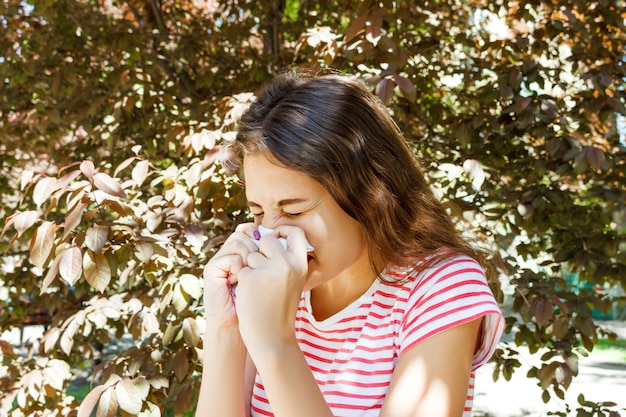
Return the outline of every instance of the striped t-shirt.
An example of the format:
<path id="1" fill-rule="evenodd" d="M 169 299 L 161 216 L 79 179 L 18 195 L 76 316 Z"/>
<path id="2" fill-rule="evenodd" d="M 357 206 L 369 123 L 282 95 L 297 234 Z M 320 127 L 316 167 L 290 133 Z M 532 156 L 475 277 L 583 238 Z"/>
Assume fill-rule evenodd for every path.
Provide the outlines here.
<path id="1" fill-rule="evenodd" d="M 323 321 L 316 321 L 311 312 L 310 293 L 306 291 L 301 298 L 296 319 L 296 334 L 299 345 L 329 406 L 336 417 L 375 417 L 379 415 L 396 364 L 400 355 L 411 347 L 444 330 L 483 317 L 481 345 L 475 353 L 466 399 L 464 416 L 471 416 L 475 370 L 489 359 L 495 349 L 504 328 L 503 317 L 489 288 L 483 271 L 477 262 L 465 256 L 459 256 L 416 272 L 411 269 L 388 268 L 384 273 L 388 281 L 402 279 L 401 284 L 392 284 L 378 280 L 356 301 L 335 315 Z M 260 376 L 257 374 L 252 395 L 251 408 L 252 416 L 273 416 Z"/>

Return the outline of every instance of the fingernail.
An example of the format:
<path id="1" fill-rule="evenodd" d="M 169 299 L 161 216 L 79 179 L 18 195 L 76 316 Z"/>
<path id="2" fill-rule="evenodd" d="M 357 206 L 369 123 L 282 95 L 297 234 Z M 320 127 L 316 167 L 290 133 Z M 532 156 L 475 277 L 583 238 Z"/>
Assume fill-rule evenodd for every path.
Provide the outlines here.
<path id="1" fill-rule="evenodd" d="M 259 240 L 261 236 L 259 231 L 257 230 L 256 229 L 253 233 L 254 238 L 257 240 Z"/>

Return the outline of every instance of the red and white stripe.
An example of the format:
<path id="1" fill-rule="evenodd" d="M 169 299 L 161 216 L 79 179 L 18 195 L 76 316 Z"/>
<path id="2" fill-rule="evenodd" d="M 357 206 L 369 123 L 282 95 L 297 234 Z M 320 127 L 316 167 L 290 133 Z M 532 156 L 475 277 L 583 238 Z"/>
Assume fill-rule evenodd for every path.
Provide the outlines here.
<path id="1" fill-rule="evenodd" d="M 310 292 L 303 293 L 296 318 L 296 334 L 300 347 L 327 402 L 336 417 L 378 417 L 397 361 L 402 353 L 419 343 L 450 328 L 484 316 L 482 344 L 474 356 L 472 372 L 487 361 L 493 353 L 504 328 L 504 319 L 489 288 L 483 271 L 477 262 L 465 256 L 459 256 L 416 272 L 411 269 L 385 271 L 388 280 L 409 277 L 400 284 L 392 284 L 376 280 L 365 294 L 345 309 L 328 319 L 319 322 L 311 315 Z M 257 374 L 251 405 L 252 416 L 273 416 L 260 376 Z M 464 417 L 471 416 L 474 388 L 474 371 L 468 385 Z"/>

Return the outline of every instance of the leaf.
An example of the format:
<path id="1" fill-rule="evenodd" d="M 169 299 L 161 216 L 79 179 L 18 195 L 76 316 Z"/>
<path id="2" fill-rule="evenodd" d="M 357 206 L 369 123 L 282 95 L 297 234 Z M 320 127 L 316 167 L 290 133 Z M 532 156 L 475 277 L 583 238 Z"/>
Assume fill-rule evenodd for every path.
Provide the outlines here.
<path id="1" fill-rule="evenodd" d="M 350 41 L 354 39 L 359 33 L 363 32 L 366 22 L 369 16 L 365 14 L 360 16 L 351 22 L 345 32 L 344 39 L 346 43 L 350 43 Z"/>
<path id="2" fill-rule="evenodd" d="M 187 224 L 184 228 L 184 233 L 188 243 L 194 248 L 201 249 L 204 242 L 204 234 L 202 229 L 198 226 L 194 224 Z"/>
<path id="3" fill-rule="evenodd" d="M 80 248 L 73 246 L 64 250 L 59 256 L 60 260 L 59 265 L 59 272 L 62 278 L 69 284 L 73 286 L 80 277 L 82 270 L 81 260 L 82 256 Z"/>
<path id="4" fill-rule="evenodd" d="M 194 299 L 198 299 L 201 297 L 203 288 L 203 283 L 202 279 L 191 274 L 182 274 L 179 279 L 180 284 L 183 290 Z"/>
<path id="5" fill-rule="evenodd" d="M 147 409 L 138 414 L 138 417 L 161 417 L 162 415 L 159 406 L 150 401 L 148 401 L 144 404 Z M 187 411 L 190 409 L 186 410 Z"/>
<path id="6" fill-rule="evenodd" d="M 554 311 L 549 301 L 545 299 L 538 300 L 535 306 L 535 316 L 538 326 L 544 328 L 548 325 L 549 322 L 552 317 Z"/>
<path id="7" fill-rule="evenodd" d="M 172 290 L 172 303 L 178 313 L 182 312 L 188 305 L 188 301 L 181 289 L 181 285 L 175 285 Z"/>
<path id="8" fill-rule="evenodd" d="M 94 175 L 93 180 L 95 187 L 108 194 L 119 197 L 125 197 L 126 195 L 122 187 L 117 179 L 112 178 L 106 173 L 99 172 Z"/>
<path id="9" fill-rule="evenodd" d="M 183 320 L 182 326 L 183 330 L 183 336 L 187 344 L 191 347 L 197 347 L 198 343 L 200 339 L 200 332 L 199 327 L 195 319 L 188 317 Z"/>
<path id="10" fill-rule="evenodd" d="M 116 176 L 123 170 L 127 167 L 134 161 L 138 159 L 136 156 L 134 156 L 128 158 L 118 165 L 116 169 L 115 170 L 113 175 Z"/>
<path id="11" fill-rule="evenodd" d="M 377 83 L 375 90 L 377 96 L 382 100 L 385 105 L 390 105 L 393 97 L 393 93 L 394 87 L 393 83 L 387 78 L 383 78 Z"/>
<path id="12" fill-rule="evenodd" d="M 187 411 L 191 408 L 192 390 L 192 385 L 185 385 L 180 391 L 176 398 L 174 406 L 174 415 L 177 417 L 184 416 Z"/>
<path id="13" fill-rule="evenodd" d="M 59 179 L 57 181 L 55 187 L 56 190 L 64 188 L 72 182 L 80 173 L 80 171 L 76 170 L 72 170 L 74 171 L 69 172 Z"/>
<path id="14" fill-rule="evenodd" d="M 140 160 L 135 166 L 132 171 L 131 175 L 133 180 L 137 186 L 141 186 L 144 182 L 148 175 L 150 165 L 149 161 L 145 160 Z"/>
<path id="15" fill-rule="evenodd" d="M 50 386 L 57 391 L 62 391 L 64 387 L 64 382 L 71 376 L 70 367 L 68 363 L 64 361 L 57 359 L 51 359 L 47 364 L 45 369 L 43 370 L 44 380 L 45 383 Z"/>
<path id="16" fill-rule="evenodd" d="M 154 253 L 154 249 L 152 244 L 147 242 L 140 242 L 135 245 L 135 254 L 138 259 L 144 263 L 149 263 L 151 258 Z"/>
<path id="17" fill-rule="evenodd" d="M 145 312 L 142 318 L 142 328 L 144 336 L 147 335 L 157 333 L 160 329 L 159 322 L 155 314 L 151 312 Z"/>
<path id="18" fill-rule="evenodd" d="M 86 246 L 92 251 L 96 253 L 100 252 L 106 243 L 108 238 L 109 231 L 109 227 L 105 225 L 101 225 L 96 223 L 91 226 L 86 232 L 85 241 Z"/>
<path id="19" fill-rule="evenodd" d="M 601 150 L 595 147 L 587 147 L 585 151 L 586 157 L 590 167 L 594 170 L 601 170 L 606 160 L 605 153 Z"/>
<path id="20" fill-rule="evenodd" d="M 192 187 L 196 185 L 200 181 L 203 169 L 202 163 L 197 162 L 197 163 L 192 164 L 186 173 L 186 183 L 188 187 Z"/>
<path id="21" fill-rule="evenodd" d="M 65 217 L 63 239 L 66 239 L 69 235 L 80 223 L 82 219 L 84 210 L 88 205 L 82 197 L 68 212 Z"/>
<path id="22" fill-rule="evenodd" d="M 30 259 L 32 263 L 40 269 L 43 269 L 45 263 L 49 256 L 54 244 L 54 240 L 56 229 L 56 225 L 54 222 L 44 221 L 36 230 L 31 239 L 30 246 Z"/>
<path id="23" fill-rule="evenodd" d="M 57 181 L 56 178 L 46 176 L 41 178 L 36 184 L 34 188 L 32 197 L 37 207 L 40 207 L 50 196 L 57 188 L 56 185 Z"/>
<path id="24" fill-rule="evenodd" d="M 111 387 L 107 387 L 101 395 L 98 404 L 97 412 L 96 413 L 96 417 L 112 417 L 117 415 L 118 407 L 118 403 L 115 388 Z"/>
<path id="25" fill-rule="evenodd" d="M 20 178 L 20 190 L 24 190 L 27 185 L 32 181 L 34 175 L 34 171 L 30 169 L 24 169 L 20 175 L 19 180 Z"/>
<path id="26" fill-rule="evenodd" d="M 90 183 L 94 183 L 94 174 L 95 168 L 93 162 L 91 161 L 85 160 L 87 161 L 83 161 L 80 165 L 80 171 L 86 176 Z"/>
<path id="27" fill-rule="evenodd" d="M 125 379 L 116 385 L 115 386 L 115 391 L 120 408 L 127 413 L 135 415 L 141 411 L 143 402 L 146 399 L 149 392 L 150 386 L 147 380 L 143 377 L 139 377 L 134 379 Z"/>
<path id="28" fill-rule="evenodd" d="M 105 387 L 103 385 L 99 385 L 89 392 L 82 401 L 78 410 L 77 417 L 90 417 L 93 409 L 98 402 L 99 398 Z"/>
<path id="29" fill-rule="evenodd" d="M 189 364 L 187 359 L 186 350 L 181 348 L 176 354 L 174 360 L 174 373 L 177 378 L 182 381 L 186 378 Z"/>
<path id="30" fill-rule="evenodd" d="M 47 288 L 52 282 L 56 277 L 59 271 L 59 263 L 61 259 L 61 256 L 56 256 L 45 277 L 41 285 L 40 294 L 43 294 Z"/>
<path id="31" fill-rule="evenodd" d="M 103 292 L 109 284 L 111 277 L 111 272 L 109 264 L 104 254 L 102 253 L 94 253 L 88 249 L 83 256 L 83 267 L 85 279 L 88 283 L 98 291 Z"/>
<path id="32" fill-rule="evenodd" d="M 395 74 L 397 75 L 393 75 L 393 80 L 398 86 L 401 92 L 403 97 L 407 99 L 408 101 L 412 102 L 416 101 L 417 97 L 417 93 L 415 87 L 411 81 L 405 77 Z"/>
<path id="33" fill-rule="evenodd" d="M 34 224 L 38 220 L 39 216 L 38 212 L 34 210 L 26 211 L 20 213 L 16 215 L 12 219 L 12 223 L 17 233 L 19 237 Z"/>

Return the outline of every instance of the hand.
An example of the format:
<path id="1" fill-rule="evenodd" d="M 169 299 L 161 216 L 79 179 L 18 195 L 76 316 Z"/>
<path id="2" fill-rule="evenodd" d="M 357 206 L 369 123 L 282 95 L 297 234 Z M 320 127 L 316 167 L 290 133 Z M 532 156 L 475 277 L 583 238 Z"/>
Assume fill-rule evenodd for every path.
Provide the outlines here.
<path id="1" fill-rule="evenodd" d="M 236 307 L 240 332 L 245 344 L 253 358 L 255 349 L 263 349 L 269 345 L 282 343 L 293 338 L 296 312 L 308 271 L 307 263 L 306 240 L 303 230 L 294 226 L 280 226 L 274 230 L 274 234 L 261 237 L 259 251 L 250 251 L 242 267 L 238 272 L 237 302 Z M 287 251 L 283 248 L 277 237 L 287 238 Z"/>
<path id="2" fill-rule="evenodd" d="M 238 226 L 219 250 L 206 265 L 203 272 L 204 284 L 204 306 L 207 325 L 213 325 L 219 327 L 227 327 L 236 326 L 238 322 L 233 298 L 231 292 L 231 287 L 237 283 L 239 273 L 247 264 L 247 259 L 252 252 L 258 252 L 258 248 L 251 239 L 257 226 L 252 223 L 246 223 Z"/>

